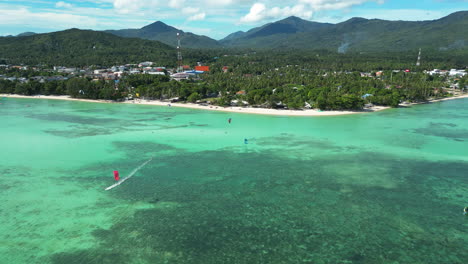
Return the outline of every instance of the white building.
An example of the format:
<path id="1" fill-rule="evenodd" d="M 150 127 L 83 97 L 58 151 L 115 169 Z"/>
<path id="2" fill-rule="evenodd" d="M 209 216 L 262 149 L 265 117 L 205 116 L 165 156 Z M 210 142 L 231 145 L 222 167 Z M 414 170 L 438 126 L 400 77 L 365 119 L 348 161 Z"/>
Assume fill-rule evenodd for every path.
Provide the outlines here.
<path id="1" fill-rule="evenodd" d="M 153 62 L 148 61 L 144 62 L 139 63 L 139 65 L 137 66 L 142 67 L 148 67 L 153 65 Z"/>
<path id="2" fill-rule="evenodd" d="M 171 75 L 171 79 L 172 78 L 176 80 L 179 81 L 183 79 L 190 79 L 188 78 L 192 75 L 191 74 L 180 72 L 181 73 L 176 73 Z"/>
<path id="3" fill-rule="evenodd" d="M 466 75 L 467 73 L 463 70 L 461 70 L 451 69 L 449 73 L 449 76 L 458 77 L 462 77 Z"/>
<path id="4" fill-rule="evenodd" d="M 428 72 L 430 76 L 435 75 L 448 75 L 452 77 L 462 77 L 468 74 L 463 70 L 451 69 L 450 71 L 444 70 L 435 69 L 433 70 Z"/>
<path id="5" fill-rule="evenodd" d="M 94 69 L 94 74 L 102 74 L 108 71 L 105 69 L 96 69 L 95 71 Z"/>
<path id="6" fill-rule="evenodd" d="M 150 71 L 148 72 L 147 73 L 147 74 L 154 75 L 165 75 L 165 73 L 164 72 Z"/>

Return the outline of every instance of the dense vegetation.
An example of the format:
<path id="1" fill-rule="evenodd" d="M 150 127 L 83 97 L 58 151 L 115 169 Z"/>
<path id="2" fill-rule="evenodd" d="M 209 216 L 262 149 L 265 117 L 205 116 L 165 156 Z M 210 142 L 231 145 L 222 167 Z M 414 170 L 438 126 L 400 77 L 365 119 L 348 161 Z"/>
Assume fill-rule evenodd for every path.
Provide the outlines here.
<path id="1" fill-rule="evenodd" d="M 112 81 L 93 81 L 89 79 L 76 77 L 68 80 L 40 83 L 32 81 L 28 83 L 0 81 L 0 92 L 31 95 L 36 94 L 66 94 L 78 98 L 103 99 L 119 100 L 132 95 L 152 99 L 168 99 L 176 97 L 185 102 L 209 101 L 215 105 L 229 106 L 233 101 L 240 106 L 246 104 L 259 107 L 287 107 L 291 109 L 301 109 L 308 105 L 325 110 L 350 109 L 362 109 L 365 103 L 381 105 L 397 106 L 401 101 L 423 101 L 430 97 L 446 96 L 441 88 L 449 86 L 446 76 L 430 76 L 422 71 L 426 69 L 441 68 L 461 68 L 463 55 L 454 53 L 450 56 L 437 52 L 425 52 L 423 65 L 419 67 L 414 66 L 414 54 L 395 53 L 391 54 L 342 54 L 320 51 L 307 53 L 297 52 L 253 52 L 238 54 L 234 51 L 229 51 L 230 55 L 215 58 L 219 51 L 198 51 L 192 59 L 204 58 L 210 61 L 211 71 L 201 75 L 199 80 L 186 80 L 179 82 L 172 80 L 167 76 L 135 75 L 125 76 L 117 85 Z M 30 77 L 41 73 L 11 69 L 0 73 L 17 76 Z M 468 83 L 466 77 L 457 81 L 463 86 Z M 226 72 L 222 71 L 222 67 L 227 67 Z M 404 72 L 408 68 L 412 72 Z M 49 76 L 52 73 L 42 73 Z"/>
<path id="2" fill-rule="evenodd" d="M 74 78 L 64 81 L 53 81 L 42 83 L 36 81 L 32 81 L 25 83 L 13 82 L 6 80 L 0 80 L 0 93 L 6 93 L 26 95 L 69 95 L 74 98 L 98 99 L 115 100 L 122 99 L 127 93 L 116 90 L 113 82 L 108 82 L 101 80 L 96 82 L 85 78 Z"/>
<path id="3" fill-rule="evenodd" d="M 118 37 L 111 34 L 86 30 L 71 29 L 65 31 L 21 37 L 0 37 L 0 64 L 18 64 L 52 66 L 58 65 L 83 67 L 93 65 L 109 66 L 136 63 L 143 61 L 153 61 L 159 66 L 176 67 L 176 52 L 174 48 L 157 41 Z M 309 50 L 297 49 L 290 48 L 286 49 L 281 48 L 269 50 L 265 50 L 249 48 L 245 49 L 183 49 L 184 64 L 193 65 L 198 62 L 203 62 L 209 64 L 215 62 L 214 58 L 226 55 L 240 55 L 257 62 L 266 67 L 288 64 L 306 65 L 311 62 L 320 69 L 345 70 L 372 70 L 408 67 L 415 64 L 418 48 L 409 49 L 405 52 L 371 51 L 365 52 L 349 52 L 345 54 L 338 54 L 333 46 L 321 49 L 311 45 Z M 468 60 L 468 48 L 461 48 L 442 51 L 438 49 L 423 49 L 423 60 L 427 69 L 432 68 L 465 67 Z M 220 62 L 228 63 L 233 60 L 224 60 Z"/>
<path id="4" fill-rule="evenodd" d="M 0 63 L 35 65 L 58 65 L 75 66 L 100 65 L 114 65 L 125 64 L 131 62 L 154 61 L 164 65 L 174 64 L 175 49 L 165 44 L 155 41 L 118 37 L 111 34 L 86 30 L 71 29 L 65 31 L 21 37 L 0 37 Z"/>

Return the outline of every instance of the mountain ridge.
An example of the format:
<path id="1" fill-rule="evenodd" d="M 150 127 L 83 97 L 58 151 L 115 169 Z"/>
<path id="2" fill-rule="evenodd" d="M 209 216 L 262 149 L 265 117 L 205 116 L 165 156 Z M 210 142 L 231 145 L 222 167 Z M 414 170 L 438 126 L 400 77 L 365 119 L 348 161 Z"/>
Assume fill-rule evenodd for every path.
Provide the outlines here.
<path id="1" fill-rule="evenodd" d="M 444 51 L 456 49 L 468 49 L 468 11 L 459 11 L 438 19 L 422 21 L 395 21 L 354 17 L 336 24 L 315 22 L 292 16 L 245 31 L 237 31 L 218 41 L 210 38 L 179 30 L 161 21 L 157 21 L 138 29 L 129 29 L 98 31 L 94 31 L 121 37 L 112 41 L 119 42 L 123 38 L 132 38 L 156 40 L 166 44 L 173 48 L 177 47 L 177 33 L 181 33 L 181 48 L 206 49 L 237 48 L 262 49 L 303 49 L 307 50 L 320 49 L 341 52 L 362 52 L 405 51 L 423 48 Z M 26 32 L 17 36 L 9 36 L 0 38 L 28 40 L 28 37 L 44 35 Z"/>
<path id="2" fill-rule="evenodd" d="M 339 52 L 354 51 L 358 52 L 375 51 L 402 51 L 420 48 L 427 48 L 443 50 L 458 48 L 465 48 L 468 43 L 468 11 L 459 11 L 439 19 L 423 21 L 394 21 L 378 19 L 370 19 L 355 17 L 336 24 L 314 22 L 302 19 L 294 16 L 251 29 L 243 34 L 232 34 L 220 41 L 225 47 L 248 48 L 246 47 L 265 48 L 323 49 L 335 50 Z"/>
<path id="3" fill-rule="evenodd" d="M 156 40 L 174 47 L 178 46 L 177 45 L 177 33 L 180 33 L 181 46 L 187 48 L 198 48 L 202 49 L 211 48 L 220 48 L 221 46 L 219 42 L 206 36 L 200 35 L 195 34 L 190 32 L 185 32 L 169 25 L 168 25 L 161 21 L 157 21 L 138 29 L 131 29 L 109 30 L 103 31 L 109 33 L 122 37 L 129 37 L 145 39 L 150 40 Z"/>

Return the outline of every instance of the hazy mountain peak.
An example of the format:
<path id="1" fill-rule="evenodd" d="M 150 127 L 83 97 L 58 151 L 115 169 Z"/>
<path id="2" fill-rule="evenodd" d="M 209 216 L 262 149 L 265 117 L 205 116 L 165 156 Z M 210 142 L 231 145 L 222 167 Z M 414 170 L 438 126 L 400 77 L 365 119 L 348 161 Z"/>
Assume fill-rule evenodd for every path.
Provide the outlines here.
<path id="1" fill-rule="evenodd" d="M 181 36 L 182 46 L 189 48 L 215 48 L 221 46 L 216 40 L 209 38 L 205 36 L 198 35 L 180 30 L 174 27 L 168 25 L 160 21 L 157 21 L 153 23 L 138 29 L 107 30 L 106 32 L 122 37 L 139 38 L 151 40 L 155 40 L 160 41 L 173 47 L 177 45 L 177 37 L 176 33 L 178 32 L 182 33 Z"/>
<path id="2" fill-rule="evenodd" d="M 25 32 L 18 34 L 17 37 L 21 37 L 35 35 L 38 33 L 32 32 Z"/>
<path id="3" fill-rule="evenodd" d="M 360 23 L 368 21 L 369 20 L 361 17 L 354 17 L 342 23 L 351 23 L 353 24 Z"/>
<path id="4" fill-rule="evenodd" d="M 152 31 L 160 33 L 163 32 L 167 32 L 177 30 L 177 29 L 166 24 L 160 21 L 157 21 L 153 23 L 143 27 L 140 29 L 147 31 Z"/>
<path id="5" fill-rule="evenodd" d="M 286 18 L 280 21 L 303 21 L 305 20 L 296 16 L 290 16 Z"/>

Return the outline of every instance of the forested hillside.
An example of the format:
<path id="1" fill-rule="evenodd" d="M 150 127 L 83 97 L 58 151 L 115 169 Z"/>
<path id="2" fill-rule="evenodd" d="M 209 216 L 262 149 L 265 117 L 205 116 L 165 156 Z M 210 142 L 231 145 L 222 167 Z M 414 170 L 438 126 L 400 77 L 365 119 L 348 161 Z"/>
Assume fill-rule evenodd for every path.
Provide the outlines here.
<path id="1" fill-rule="evenodd" d="M 247 32 L 235 32 L 219 42 L 228 47 L 282 48 L 287 49 L 293 48 L 302 49 L 327 49 L 342 52 L 347 52 L 406 51 L 419 48 L 445 50 L 467 49 L 468 40 L 468 11 L 461 11 L 437 20 L 429 21 L 390 21 L 375 19 L 354 18 L 338 24 L 318 23 L 304 20 L 296 17 L 292 17 L 252 29 Z"/>
<path id="2" fill-rule="evenodd" d="M 174 48 L 160 42 L 133 38 L 124 38 L 101 32 L 87 30 L 72 29 L 64 31 L 20 37 L 0 37 L 0 60 L 5 63 L 34 65 L 38 64 L 53 65 L 81 66 L 92 65 L 115 65 L 150 60 L 158 63 L 161 65 L 171 65 L 175 63 L 174 59 L 176 52 Z"/>

